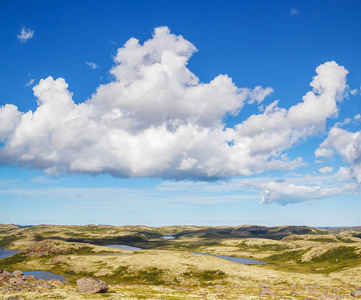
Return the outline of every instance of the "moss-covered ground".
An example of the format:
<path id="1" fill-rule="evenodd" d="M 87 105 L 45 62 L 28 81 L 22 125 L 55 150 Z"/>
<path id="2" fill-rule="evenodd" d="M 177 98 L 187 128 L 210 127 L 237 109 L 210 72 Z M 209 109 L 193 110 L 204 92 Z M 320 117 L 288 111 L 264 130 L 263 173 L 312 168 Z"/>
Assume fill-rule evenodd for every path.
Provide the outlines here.
<path id="1" fill-rule="evenodd" d="M 317 295 L 332 295 L 332 297 L 346 297 L 352 289 L 361 288 L 360 276 L 361 270 L 361 239 L 357 237 L 360 232 L 348 231 L 335 234 L 324 230 L 308 228 L 286 227 L 273 228 L 248 226 L 234 228 L 230 227 L 214 228 L 190 226 L 185 227 L 177 226 L 158 228 L 142 226 L 55 226 L 45 225 L 23 228 L 13 225 L 0 225 L 0 246 L 21 251 L 12 257 L 0 260 L 0 268 L 11 272 L 17 269 L 24 271 L 42 270 L 64 275 L 70 284 L 53 288 L 50 292 L 17 291 L 9 290 L 7 285 L 0 283 L 0 296 L 14 295 L 27 299 L 189 299 L 193 298 L 212 299 L 236 299 L 240 298 L 259 299 L 259 293 L 262 286 L 270 286 L 275 295 L 270 297 L 286 299 L 300 299 L 311 297 L 318 300 Z M 77 294 L 75 284 L 77 279 L 90 276 L 100 278 L 111 286 L 109 294 L 88 296 Z M 265 265 L 244 265 L 215 257 L 199 255 L 192 252 L 198 252 L 218 255 L 249 258 L 269 262 Z M 107 244 L 126 244 L 148 250 L 132 251 L 100 246 Z M 166 234 L 174 234 L 175 239 L 166 240 L 161 237 Z M 101 256 L 97 254 L 124 254 L 121 256 Z M 248 237 L 253 231 L 257 237 Z M 262 238 L 258 234 L 268 236 Z"/>

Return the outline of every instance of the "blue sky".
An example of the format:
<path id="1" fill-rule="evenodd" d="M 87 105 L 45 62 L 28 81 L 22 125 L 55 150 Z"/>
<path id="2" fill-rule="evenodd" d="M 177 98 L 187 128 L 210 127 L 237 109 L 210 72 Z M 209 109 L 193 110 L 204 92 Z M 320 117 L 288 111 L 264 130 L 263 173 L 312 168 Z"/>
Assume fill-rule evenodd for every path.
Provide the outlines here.
<path id="1" fill-rule="evenodd" d="M 0 181 L 0 223 L 35 224 L 141 224 L 155 226 L 179 224 L 212 225 L 231 225 L 254 224 L 273 226 L 278 225 L 345 226 L 360 225 L 361 195 L 361 63 L 359 57 L 361 42 L 359 38 L 361 2 L 353 1 L 108 1 L 13 1 L 0 3 Z"/>

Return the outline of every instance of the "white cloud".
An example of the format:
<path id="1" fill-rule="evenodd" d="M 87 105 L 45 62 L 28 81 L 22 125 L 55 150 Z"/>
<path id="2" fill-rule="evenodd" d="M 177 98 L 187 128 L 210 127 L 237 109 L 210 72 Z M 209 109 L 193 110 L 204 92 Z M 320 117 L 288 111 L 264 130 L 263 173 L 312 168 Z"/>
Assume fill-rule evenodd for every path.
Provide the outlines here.
<path id="1" fill-rule="evenodd" d="M 289 170 L 304 165 L 301 158 L 289 159 L 286 152 L 293 145 L 325 130 L 326 119 L 338 115 L 337 102 L 342 101 L 347 89 L 346 80 L 347 70 L 334 62 L 327 62 L 319 66 L 311 83 L 313 89 L 304 96 L 301 102 L 287 110 L 278 107 L 278 101 L 268 105 L 262 114 L 254 115 L 232 128 L 227 127 L 223 121 L 227 115 L 240 115 L 243 106 L 255 102 L 260 103 L 272 92 L 272 88 L 238 88 L 228 75 L 219 75 L 208 83 L 203 83 L 187 67 L 188 60 L 196 50 L 195 46 L 181 36 L 171 34 L 167 27 L 155 28 L 154 36 L 142 44 L 133 37 L 119 49 L 115 58 L 116 64 L 110 72 L 114 75 L 115 81 L 100 86 L 88 101 L 75 105 L 66 82 L 61 77 L 55 80 L 51 77 L 41 80 L 33 89 L 38 101 L 38 109 L 21 114 L 14 105 L 7 105 L 0 109 L 0 141 L 5 144 L 0 150 L 0 163 L 44 170 L 50 174 L 73 173 L 108 173 L 116 176 L 209 179 L 247 175 L 273 170 Z"/>
<path id="2" fill-rule="evenodd" d="M 84 62 L 91 68 L 94 69 L 98 69 L 99 67 L 96 63 L 88 61 Z"/>
<path id="3" fill-rule="evenodd" d="M 262 199 L 261 203 L 266 204 L 276 202 L 280 204 L 287 204 L 301 202 L 311 200 L 326 198 L 342 194 L 344 190 L 336 187 L 328 188 L 320 188 L 319 186 L 311 185 L 298 185 L 282 182 L 283 183 L 275 182 L 269 182 L 269 183 L 260 185 L 259 188 L 262 189 Z"/>
<path id="4" fill-rule="evenodd" d="M 340 169 L 339 174 L 344 178 L 351 178 L 360 184 L 361 184 L 361 131 L 353 132 L 348 131 L 344 129 L 340 128 L 336 126 L 331 129 L 328 136 L 316 151 L 316 155 L 321 156 L 326 156 L 322 154 L 328 153 L 335 152 L 341 156 L 342 160 L 349 164 L 351 166 L 348 168 L 344 168 Z"/>
<path id="5" fill-rule="evenodd" d="M 18 38 L 20 42 L 25 42 L 32 38 L 34 34 L 34 31 L 29 28 L 22 27 L 21 32 L 17 35 L 17 39 Z"/>
<path id="6" fill-rule="evenodd" d="M 325 174 L 333 172 L 334 170 L 333 168 L 329 166 L 325 166 L 325 167 L 319 169 L 319 171 L 321 174 Z"/>
<path id="7" fill-rule="evenodd" d="M 293 8 L 291 8 L 290 13 L 291 16 L 298 15 L 299 15 L 299 11 L 297 9 Z"/>
<path id="8" fill-rule="evenodd" d="M 32 85 L 35 81 L 35 79 L 29 79 L 29 81 L 25 83 L 26 88 L 27 87 Z"/>
<path id="9" fill-rule="evenodd" d="M 348 72 L 345 68 L 332 61 L 323 64 L 316 68 L 317 76 L 314 77 L 310 85 L 313 87 L 313 91 L 308 93 L 303 97 L 303 101 L 287 110 L 278 107 L 278 102 L 276 101 L 269 105 L 265 110 L 263 114 L 253 115 L 241 124 L 236 126 L 236 141 L 239 136 L 240 141 L 247 143 L 248 149 L 252 155 L 263 154 L 269 154 L 277 156 L 281 152 L 289 148 L 293 145 L 306 137 L 314 135 L 325 130 L 325 125 L 328 118 L 334 117 L 338 114 L 337 102 L 342 100 L 346 95 L 347 86 L 346 83 L 346 76 Z"/>

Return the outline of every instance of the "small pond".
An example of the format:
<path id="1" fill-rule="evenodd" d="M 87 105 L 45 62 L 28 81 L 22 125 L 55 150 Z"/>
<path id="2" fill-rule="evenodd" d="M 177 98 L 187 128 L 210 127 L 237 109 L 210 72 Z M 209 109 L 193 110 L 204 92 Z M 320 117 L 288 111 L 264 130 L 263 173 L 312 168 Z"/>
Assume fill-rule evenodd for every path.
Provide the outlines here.
<path id="1" fill-rule="evenodd" d="M 59 275 L 54 273 L 41 271 L 30 271 L 28 272 L 24 272 L 24 275 L 34 275 L 36 279 L 49 280 L 53 279 L 57 279 L 63 281 L 65 281 L 65 277 L 63 275 Z"/>
<path id="2" fill-rule="evenodd" d="M 116 254 L 96 254 L 96 256 L 126 256 L 131 254 L 118 254 L 114 253 Z"/>
<path id="3" fill-rule="evenodd" d="M 234 262 L 247 265 L 262 265 L 267 264 L 267 262 L 259 261 L 252 259 L 238 257 L 224 256 L 208 254 L 204 253 L 193 252 L 191 253 L 197 254 L 209 256 L 212 256 L 220 258 Z"/>
<path id="4" fill-rule="evenodd" d="M 12 256 L 16 254 L 19 250 L 9 250 L 7 249 L 3 250 L 5 249 L 0 249 L 0 259 L 3 258 L 7 258 Z"/>
<path id="5" fill-rule="evenodd" d="M 171 235 L 166 235 L 162 236 L 162 238 L 167 240 L 174 239 L 175 239 L 175 237 Z"/>
<path id="6" fill-rule="evenodd" d="M 127 245 L 105 245 L 105 247 L 115 248 L 125 250 L 131 250 L 133 251 L 142 250 L 141 248 L 129 246 Z"/>

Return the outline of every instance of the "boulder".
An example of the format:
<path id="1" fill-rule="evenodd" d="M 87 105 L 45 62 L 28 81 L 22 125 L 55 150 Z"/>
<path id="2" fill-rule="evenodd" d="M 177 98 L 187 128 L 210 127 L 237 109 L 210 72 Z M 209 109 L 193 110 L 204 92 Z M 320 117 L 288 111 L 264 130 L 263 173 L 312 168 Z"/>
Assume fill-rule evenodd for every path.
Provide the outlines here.
<path id="1" fill-rule="evenodd" d="M 80 293 L 92 294 L 97 293 L 103 293 L 108 291 L 108 287 L 106 283 L 103 281 L 96 278 L 88 277 L 84 278 L 82 278 L 78 280 L 77 281 L 77 285 Z"/>
<path id="2" fill-rule="evenodd" d="M 24 280 L 20 278 L 11 278 L 9 281 L 10 284 L 17 284 L 21 285 L 26 284 L 25 280 Z"/>
<path id="3" fill-rule="evenodd" d="M 10 272 L 6 271 L 4 271 L 0 274 L 5 277 L 9 277 L 13 276 Z"/>
<path id="4" fill-rule="evenodd" d="M 351 291 L 351 296 L 357 297 L 355 296 L 361 296 L 361 288 Z"/>
<path id="5" fill-rule="evenodd" d="M 262 287 L 259 293 L 259 295 L 274 295 L 274 293 L 271 289 L 270 287 Z"/>
<path id="6" fill-rule="evenodd" d="M 19 270 L 18 270 L 17 270 L 13 272 L 13 275 L 16 276 L 21 276 L 25 274 L 21 271 Z"/>

